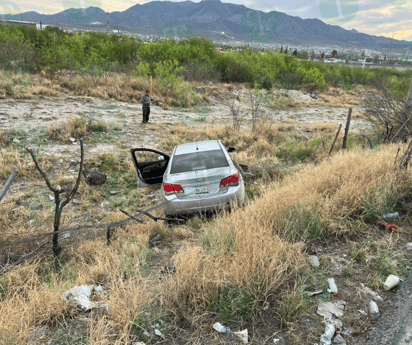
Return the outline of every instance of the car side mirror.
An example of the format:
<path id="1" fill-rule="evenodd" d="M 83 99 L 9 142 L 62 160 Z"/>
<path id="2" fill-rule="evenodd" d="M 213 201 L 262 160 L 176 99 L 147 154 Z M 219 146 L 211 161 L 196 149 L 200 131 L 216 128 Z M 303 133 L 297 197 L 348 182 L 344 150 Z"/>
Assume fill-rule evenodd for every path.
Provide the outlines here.
<path id="1" fill-rule="evenodd" d="M 228 147 L 227 151 L 230 153 L 235 152 L 237 151 L 235 147 Z"/>

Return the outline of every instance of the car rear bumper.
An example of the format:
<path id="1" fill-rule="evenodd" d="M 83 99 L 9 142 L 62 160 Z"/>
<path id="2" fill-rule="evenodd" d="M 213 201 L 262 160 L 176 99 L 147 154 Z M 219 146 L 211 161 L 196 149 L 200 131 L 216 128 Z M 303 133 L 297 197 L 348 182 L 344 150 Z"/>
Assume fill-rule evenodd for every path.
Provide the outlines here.
<path id="1" fill-rule="evenodd" d="M 188 215 L 198 213 L 230 208 L 234 203 L 240 205 L 244 203 L 245 197 L 244 186 L 242 185 L 238 187 L 230 187 L 224 195 L 220 194 L 212 197 L 206 194 L 202 195 L 195 199 L 191 199 L 177 198 L 176 195 L 164 197 L 165 204 L 164 209 L 166 216 Z"/>

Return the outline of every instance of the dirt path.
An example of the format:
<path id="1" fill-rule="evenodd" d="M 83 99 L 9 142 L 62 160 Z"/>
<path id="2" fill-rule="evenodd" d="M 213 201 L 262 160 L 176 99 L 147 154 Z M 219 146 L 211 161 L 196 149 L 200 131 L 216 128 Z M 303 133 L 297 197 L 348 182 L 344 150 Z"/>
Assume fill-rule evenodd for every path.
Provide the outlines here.
<path id="1" fill-rule="evenodd" d="M 74 97 L 56 98 L 39 96 L 29 100 L 0 100 L 0 127 L 4 130 L 16 130 L 25 133 L 26 138 L 18 138 L 17 140 L 26 139 L 28 144 L 47 145 L 47 151 L 51 154 L 56 155 L 73 154 L 77 149 L 77 145 L 66 144 L 48 143 L 46 133 L 47 127 L 53 124 L 63 122 L 74 116 L 80 116 L 88 120 L 103 120 L 109 123 L 110 127 L 115 126 L 121 129 L 116 132 L 115 142 L 88 144 L 88 153 L 93 155 L 103 152 L 117 152 L 119 148 L 118 141 L 123 142 L 126 147 L 138 147 L 147 146 L 154 147 L 162 136 L 162 130 L 153 125 L 166 124 L 171 125 L 179 123 L 190 125 L 224 125 L 231 124 L 232 119 L 228 108 L 216 99 L 190 110 L 178 108 L 166 110 L 158 106 L 152 107 L 150 120 L 151 124 L 145 126 L 141 124 L 141 105 L 136 103 L 121 102 L 87 97 Z M 278 111 L 265 107 L 261 108 L 262 114 L 273 121 L 294 121 L 299 128 L 307 124 L 316 123 L 334 122 L 338 124 L 346 122 L 347 108 L 334 108 L 326 106 L 312 105 L 308 102 L 307 106 Z M 368 124 L 363 120 L 353 120 L 351 126 L 352 130 L 365 128 Z M 245 107 L 243 111 L 246 127 L 250 117 Z M 361 111 L 355 108 L 354 112 Z"/>

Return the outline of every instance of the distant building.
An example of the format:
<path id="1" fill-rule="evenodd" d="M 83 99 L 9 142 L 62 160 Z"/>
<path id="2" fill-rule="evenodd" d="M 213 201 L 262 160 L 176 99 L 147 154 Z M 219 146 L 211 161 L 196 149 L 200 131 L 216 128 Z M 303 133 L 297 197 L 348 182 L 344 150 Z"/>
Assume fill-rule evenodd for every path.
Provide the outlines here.
<path id="1" fill-rule="evenodd" d="M 17 25 L 34 26 L 35 28 L 36 24 L 37 23 L 33 22 L 21 21 L 11 20 L 0 20 L 0 24 L 3 25 Z"/>

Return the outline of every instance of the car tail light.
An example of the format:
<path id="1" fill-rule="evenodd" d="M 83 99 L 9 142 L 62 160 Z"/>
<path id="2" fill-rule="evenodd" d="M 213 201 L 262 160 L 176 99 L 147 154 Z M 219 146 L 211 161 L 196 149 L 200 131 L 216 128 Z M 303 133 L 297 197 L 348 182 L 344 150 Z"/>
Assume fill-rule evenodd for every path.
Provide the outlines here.
<path id="1" fill-rule="evenodd" d="M 163 189 L 166 195 L 169 195 L 175 193 L 183 193 L 184 191 L 181 185 L 177 184 L 163 183 Z"/>
<path id="2" fill-rule="evenodd" d="M 234 186 L 238 186 L 239 184 L 239 173 L 237 173 L 222 179 L 220 185 L 220 187 Z"/>

